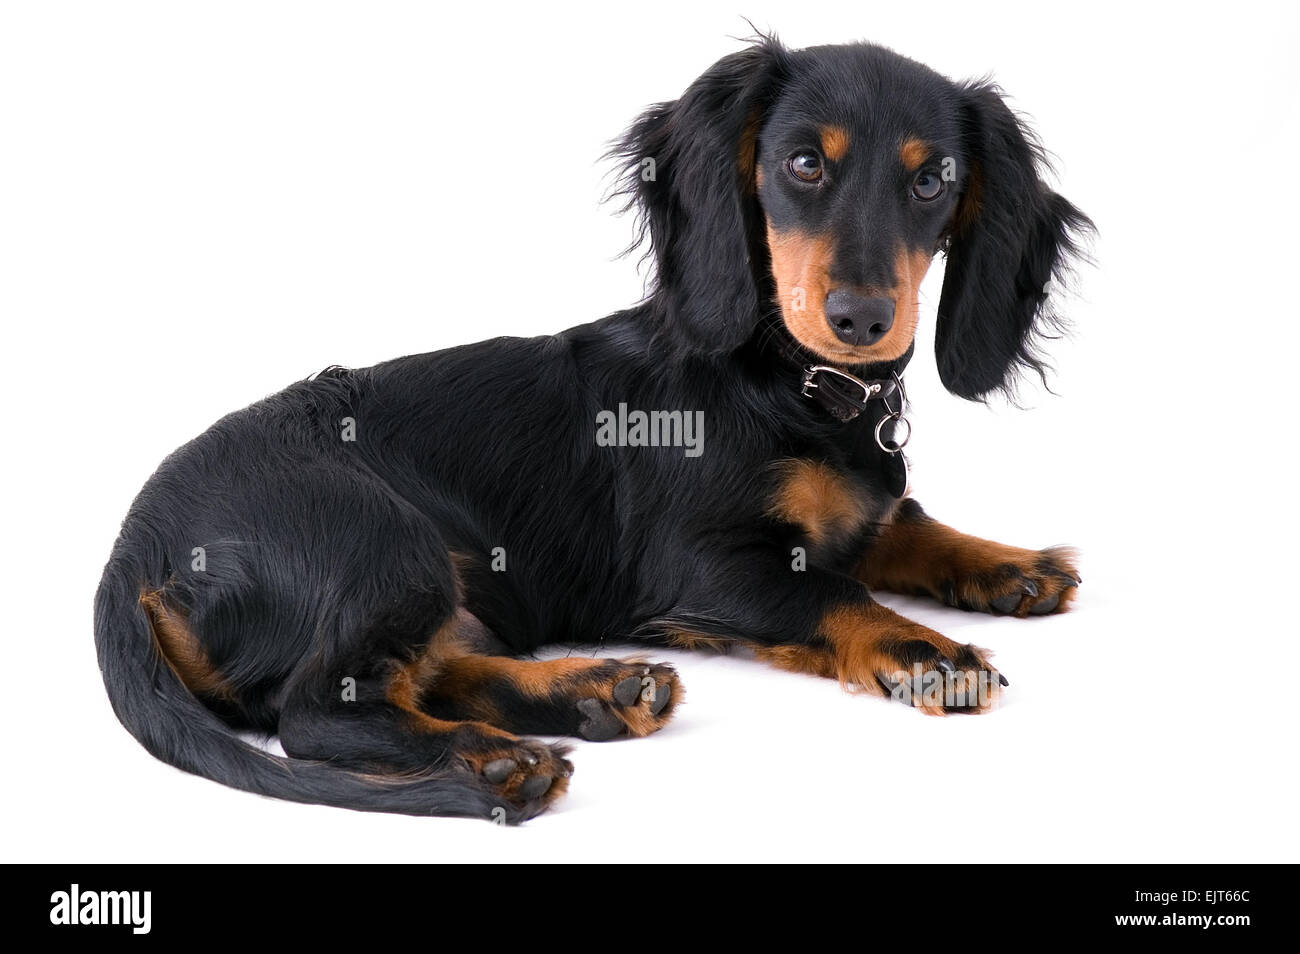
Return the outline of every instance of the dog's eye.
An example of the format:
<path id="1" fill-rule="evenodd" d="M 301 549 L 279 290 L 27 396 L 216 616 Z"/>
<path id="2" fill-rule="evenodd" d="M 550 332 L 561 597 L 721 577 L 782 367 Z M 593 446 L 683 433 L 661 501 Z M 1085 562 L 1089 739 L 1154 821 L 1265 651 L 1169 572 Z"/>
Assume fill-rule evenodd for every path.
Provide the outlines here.
<path id="1" fill-rule="evenodd" d="M 918 200 L 927 201 L 935 199 L 943 190 L 943 183 L 939 176 L 933 173 L 922 172 L 915 179 L 912 186 L 912 193 Z"/>
<path id="2" fill-rule="evenodd" d="M 787 162 L 788 169 L 793 176 L 804 182 L 816 182 L 822 177 L 822 162 L 820 157 L 814 153 L 808 152 L 801 152 L 791 157 Z"/>

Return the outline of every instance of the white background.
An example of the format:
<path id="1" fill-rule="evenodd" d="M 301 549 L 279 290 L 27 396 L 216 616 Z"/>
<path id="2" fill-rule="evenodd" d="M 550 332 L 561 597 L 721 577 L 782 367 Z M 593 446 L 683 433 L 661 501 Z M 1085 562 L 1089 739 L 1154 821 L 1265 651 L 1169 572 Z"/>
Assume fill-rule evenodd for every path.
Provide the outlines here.
<path id="1" fill-rule="evenodd" d="M 1187 861 L 1296 859 L 1294 370 L 1297 17 L 1294 4 L 1027 4 L 693 3 L 533 5 L 187 3 L 7 3 L 0 14 L 0 295 L 4 321 L 3 768 L 3 855 L 6 860 L 564 860 Z M 913 490 L 932 513 L 960 528 L 1021 545 L 1078 544 L 1085 582 L 1073 613 L 1040 620 L 993 619 L 905 600 L 888 601 L 955 638 L 991 648 L 1013 684 L 1003 709 L 987 717 L 938 719 L 740 660 L 660 652 L 681 667 L 690 698 L 670 727 L 651 739 L 576 747 L 572 793 L 551 813 L 516 831 L 476 822 L 385 817 L 280 803 L 225 789 L 154 762 L 116 723 L 97 677 L 89 608 L 99 572 L 132 497 L 165 454 L 221 416 L 332 362 L 353 366 L 501 334 L 541 334 L 593 319 L 635 301 L 642 287 L 631 260 L 614 261 L 632 226 L 601 205 L 604 145 L 647 103 L 673 97 L 748 31 L 742 13 L 796 46 L 871 38 L 958 78 L 993 72 L 1057 156 L 1061 190 L 1098 222 L 1097 267 L 1081 272 L 1075 338 L 1055 348 L 1057 398 L 1031 388 L 1026 410 L 965 404 L 940 390 L 929 349 L 942 268 L 925 283 L 920 347 L 907 379 L 914 399 Z"/>

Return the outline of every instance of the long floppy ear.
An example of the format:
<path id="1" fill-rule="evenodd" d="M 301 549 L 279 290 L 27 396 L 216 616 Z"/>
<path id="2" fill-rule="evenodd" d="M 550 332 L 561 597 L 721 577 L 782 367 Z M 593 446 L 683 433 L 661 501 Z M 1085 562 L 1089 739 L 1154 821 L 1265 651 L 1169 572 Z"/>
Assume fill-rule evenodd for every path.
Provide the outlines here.
<path id="1" fill-rule="evenodd" d="M 656 266 L 647 297 L 669 343 L 684 352 L 718 354 L 736 349 L 749 338 L 757 324 L 760 302 L 756 257 L 760 215 L 755 194 L 755 142 L 762 119 L 784 74 L 787 52 L 774 38 L 762 37 L 750 47 L 719 60 L 676 100 L 649 108 L 610 151 L 623 162 L 624 174 L 617 192 L 638 208 L 639 232 L 635 248 L 648 238 Z"/>
<path id="2" fill-rule="evenodd" d="M 1063 280 L 1073 257 L 1081 254 L 1081 241 L 1094 227 L 1085 215 L 1042 182 L 1039 169 L 1046 167 L 1045 153 L 1032 134 L 1002 100 L 999 89 L 988 82 L 963 87 L 963 141 L 968 166 L 965 190 L 952 225 L 936 329 L 936 354 L 940 378 L 949 392 L 976 401 L 995 391 L 1011 394 L 1018 369 L 1030 369 L 1044 379 L 1045 363 L 1037 347 L 1041 339 L 1064 329 L 1064 321 L 1052 311 L 1046 286 L 1054 277 Z"/>

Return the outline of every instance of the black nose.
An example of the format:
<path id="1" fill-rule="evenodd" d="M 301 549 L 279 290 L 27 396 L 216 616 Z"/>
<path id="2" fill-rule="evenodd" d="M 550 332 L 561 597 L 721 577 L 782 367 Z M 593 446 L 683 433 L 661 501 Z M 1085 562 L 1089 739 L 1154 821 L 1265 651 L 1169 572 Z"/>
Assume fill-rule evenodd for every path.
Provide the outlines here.
<path id="1" fill-rule="evenodd" d="M 844 289 L 835 289 L 828 294 L 825 305 L 825 314 L 828 323 L 838 338 L 848 344 L 855 346 L 869 346 L 881 340 L 892 326 L 894 315 L 894 300 L 883 297 L 866 297 Z"/>

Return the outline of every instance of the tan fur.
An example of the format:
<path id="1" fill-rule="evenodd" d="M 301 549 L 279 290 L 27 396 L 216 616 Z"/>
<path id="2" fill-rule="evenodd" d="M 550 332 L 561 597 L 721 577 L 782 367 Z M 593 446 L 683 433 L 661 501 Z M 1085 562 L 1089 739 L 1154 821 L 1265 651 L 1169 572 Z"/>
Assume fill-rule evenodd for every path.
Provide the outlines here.
<path id="1" fill-rule="evenodd" d="M 901 356 L 914 338 L 919 321 L 919 291 L 933 259 L 928 252 L 900 250 L 895 257 L 895 288 L 892 296 L 895 303 L 894 323 L 886 337 L 876 347 L 890 343 L 891 360 Z"/>
<path id="2" fill-rule="evenodd" d="M 457 634 L 457 629 L 469 614 L 458 614 L 434 635 L 423 652 L 412 661 L 395 668 L 386 692 L 390 702 L 412 715 L 420 729 L 437 732 L 458 724 L 428 717 L 420 708 L 420 701 L 430 689 L 441 699 L 455 701 L 458 711 L 488 724 L 502 723 L 503 716 L 492 703 L 489 688 L 493 683 L 507 683 L 523 695 L 543 699 L 560 692 L 575 702 L 588 698 L 599 698 L 611 704 L 611 711 L 626 724 L 629 735 L 642 736 L 658 730 L 668 721 L 673 708 L 683 700 L 684 690 L 674 674 L 664 677 L 672 688 L 669 703 L 659 715 L 652 714 L 647 705 L 620 706 L 613 704 L 613 686 L 626 677 L 657 670 L 637 659 L 568 658 L 538 661 L 476 654 Z M 489 725 L 490 734 L 513 738 L 509 733 Z M 611 673 L 611 662 L 622 663 Z"/>
<path id="3" fill-rule="evenodd" d="M 466 723 L 432 718 L 420 709 L 420 700 L 431 684 L 444 678 L 450 664 L 467 652 L 457 634 L 457 629 L 463 617 L 457 614 L 435 633 L 421 653 L 407 663 L 395 666 L 386 688 L 386 697 L 390 703 L 409 714 L 418 730 L 434 733 L 454 732 L 463 726 L 469 726 L 486 736 L 514 739 L 513 735 L 490 724 L 493 713 L 485 706 L 486 711 L 476 713 L 481 721 Z"/>
<path id="4" fill-rule="evenodd" d="M 417 711 L 419 698 L 440 672 L 448 659 L 463 652 L 455 633 L 459 617 L 455 616 L 438 630 L 429 641 L 423 651 L 410 661 L 396 667 L 390 680 L 387 693 L 388 700 L 400 708 L 410 711 Z"/>
<path id="5" fill-rule="evenodd" d="M 848 131 L 840 126 L 829 125 L 821 127 L 819 131 L 820 137 L 822 154 L 828 159 L 837 162 L 841 161 L 847 154 L 850 143 L 850 136 Z"/>
<path id="6" fill-rule="evenodd" d="M 769 504 L 769 514 L 802 527 L 812 542 L 820 543 L 835 535 L 856 530 L 867 520 L 869 513 L 865 500 L 839 471 L 824 462 L 804 459 L 790 459 L 778 463 L 779 481 L 777 489 Z"/>
<path id="7" fill-rule="evenodd" d="M 460 655 L 444 661 L 438 684 L 440 692 L 458 699 L 466 699 L 475 695 L 484 685 L 496 681 L 508 681 L 523 694 L 543 698 L 550 694 L 558 681 L 568 678 L 576 678 L 601 666 L 605 661 L 600 659 L 574 658 L 540 661 L 477 655 Z"/>
<path id="8" fill-rule="evenodd" d="M 837 607 L 822 618 L 818 631 L 823 645 L 792 645 L 756 648 L 755 655 L 759 659 L 784 670 L 836 679 L 847 688 L 882 696 L 887 694 L 878 677 L 896 681 L 910 674 L 898 654 L 904 644 L 913 641 L 927 642 L 948 658 L 957 658 L 965 648 L 940 634 L 908 619 L 877 603 Z M 928 704 L 916 706 L 927 714 L 944 715 L 943 705 Z M 973 687 L 974 673 L 958 675 Z M 989 668 L 981 651 L 975 654 L 983 667 Z M 994 683 L 992 699 L 1001 691 Z"/>
<path id="9" fill-rule="evenodd" d="M 553 778 L 550 787 L 541 798 L 548 805 L 563 796 L 568 789 L 572 767 L 559 751 L 547 744 L 529 739 L 518 739 L 507 735 L 505 743 L 498 747 L 483 745 L 474 750 L 458 752 L 459 756 L 475 775 L 481 775 L 488 764 L 501 759 L 509 759 L 515 763 L 515 768 L 505 780 L 493 786 L 505 798 L 517 804 L 525 801 L 520 790 L 524 782 L 532 775 L 544 774 Z M 479 725 L 476 723 L 448 723 L 452 725 Z"/>
<path id="10" fill-rule="evenodd" d="M 776 645 L 774 646 L 759 646 L 754 649 L 755 658 L 782 670 L 830 678 L 837 678 L 838 672 L 834 656 L 823 648 L 800 645 Z"/>
<path id="11" fill-rule="evenodd" d="M 191 630 L 185 617 L 167 606 L 160 591 L 151 591 L 140 594 L 140 603 L 148 617 L 156 646 L 164 659 L 191 693 L 208 695 L 229 700 L 236 698 L 234 691 L 208 657 L 199 640 Z"/>
<path id="12" fill-rule="evenodd" d="M 902 143 L 899 150 L 899 157 L 907 171 L 917 171 L 930 153 L 930 148 L 922 141 L 914 137 L 907 137 Z"/>
<path id="13" fill-rule="evenodd" d="M 778 232 L 768 221 L 767 235 L 773 275 L 785 325 L 801 344 L 830 361 L 853 363 L 892 361 L 904 354 L 912 342 L 918 322 L 919 290 L 932 258 L 928 252 L 899 250 L 894 263 L 894 288 L 886 292 L 895 301 L 895 320 L 890 330 L 882 340 L 868 347 L 853 347 L 837 338 L 827 322 L 824 309 L 826 297 L 831 288 L 830 270 L 835 255 L 831 238 L 794 231 Z"/>
<path id="14" fill-rule="evenodd" d="M 797 340 L 818 354 L 833 360 L 856 361 L 862 349 L 855 349 L 836 338 L 826 321 L 824 306 L 830 283 L 829 272 L 834 254 L 829 237 L 811 235 L 795 231 L 779 232 L 768 222 L 767 235 L 773 275 L 784 323 Z"/>
<path id="15" fill-rule="evenodd" d="M 998 580 L 1000 569 L 1013 566 L 1023 578 L 1033 583 L 1038 591 L 1037 597 L 1026 596 L 1014 615 L 1026 616 L 1035 601 L 1060 596 L 1056 612 L 1064 612 L 1078 591 L 1071 583 L 1077 576 L 1075 553 L 1068 548 L 1037 551 L 1011 546 L 965 534 L 928 517 L 894 521 L 883 531 L 855 573 L 871 587 L 903 593 L 923 592 L 944 600 L 944 586 L 953 586 L 953 597 L 970 605 L 983 606 L 1006 593 L 989 589 L 989 579 Z M 1018 584 L 1013 578 L 1011 593 Z"/>
<path id="16" fill-rule="evenodd" d="M 490 723 L 490 705 L 484 704 L 486 711 L 476 720 L 465 721 L 434 718 L 419 708 L 422 695 L 433 682 L 441 682 L 458 661 L 471 657 L 457 634 L 457 628 L 468 614 L 458 613 L 436 632 L 422 652 L 408 663 L 395 667 L 387 686 L 386 698 L 404 712 L 411 727 L 418 732 L 448 736 L 458 757 L 474 775 L 481 775 L 488 764 L 504 758 L 516 764 L 506 779 L 492 786 L 504 798 L 517 804 L 525 801 L 520 789 L 531 776 L 544 774 L 553 778 L 549 788 L 540 798 L 548 804 L 560 798 L 567 790 L 571 768 L 559 752 L 548 745 L 521 738 Z"/>

